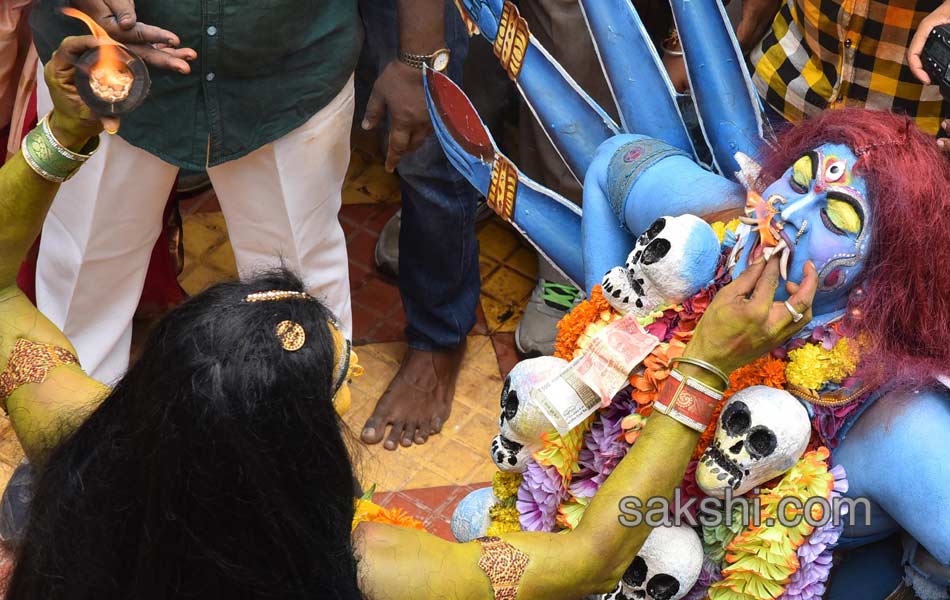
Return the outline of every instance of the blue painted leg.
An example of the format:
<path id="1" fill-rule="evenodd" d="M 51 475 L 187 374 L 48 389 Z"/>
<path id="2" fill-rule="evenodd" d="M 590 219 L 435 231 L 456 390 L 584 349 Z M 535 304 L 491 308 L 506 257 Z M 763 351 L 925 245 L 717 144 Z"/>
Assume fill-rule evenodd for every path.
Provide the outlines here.
<path id="1" fill-rule="evenodd" d="M 598 150 L 585 179 L 584 194 L 584 207 L 582 227 L 582 243 L 584 262 L 584 288 L 589 296 L 594 286 L 600 284 L 605 273 L 614 267 L 624 264 L 630 251 L 634 247 L 636 236 L 626 229 L 616 215 L 608 196 L 608 167 L 618 147 L 624 144 L 630 136 L 618 136 L 604 143 Z"/>

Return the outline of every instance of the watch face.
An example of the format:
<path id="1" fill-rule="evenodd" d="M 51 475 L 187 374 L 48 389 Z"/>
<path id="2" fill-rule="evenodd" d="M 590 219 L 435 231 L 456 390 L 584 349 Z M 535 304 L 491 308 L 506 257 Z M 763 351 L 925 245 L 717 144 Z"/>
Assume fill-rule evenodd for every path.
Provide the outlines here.
<path id="1" fill-rule="evenodd" d="M 440 72 L 444 71 L 447 67 L 449 62 L 449 52 L 439 52 L 433 57 L 432 66 L 433 69 Z"/>

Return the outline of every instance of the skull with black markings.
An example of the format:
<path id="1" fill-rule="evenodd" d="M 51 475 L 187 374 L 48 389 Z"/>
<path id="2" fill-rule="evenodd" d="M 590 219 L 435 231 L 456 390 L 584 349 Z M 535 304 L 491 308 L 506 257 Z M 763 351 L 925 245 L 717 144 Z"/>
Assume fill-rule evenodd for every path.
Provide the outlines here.
<path id="1" fill-rule="evenodd" d="M 697 581 L 702 567 L 703 559 L 702 544 L 696 532 L 687 525 L 668 527 L 664 526 L 656 527 L 650 534 L 616 588 L 611 592 L 600 597 L 600 600 L 678 600 L 687 594 Z"/>
<path id="2" fill-rule="evenodd" d="M 697 484 L 707 495 L 723 498 L 727 489 L 732 489 L 735 495 L 740 495 L 786 472 L 800 459 L 808 444 L 811 428 L 808 411 L 799 400 L 786 391 L 765 386 L 753 386 L 737 392 L 721 411 L 714 439 L 701 457 L 696 473 Z"/>
<path id="3" fill-rule="evenodd" d="M 644 316 L 664 305 L 682 302 L 694 295 L 713 280 L 720 256 L 720 243 L 711 226 L 701 219 L 691 214 L 675 217 L 660 217 L 639 237 L 624 266 L 618 266 L 607 272 L 602 281 L 604 297 L 612 307 L 624 314 L 633 313 L 638 316 Z"/>
<path id="4" fill-rule="evenodd" d="M 491 445 L 491 456 L 493 461 L 500 470 L 510 472 L 524 472 L 528 460 L 534 452 L 542 447 L 542 433 L 554 428 L 551 423 L 532 398 L 531 391 L 554 377 L 567 366 L 568 362 L 556 357 L 543 356 L 519 362 L 506 377 L 501 396 L 501 411 L 499 419 L 500 434 L 493 438 Z"/>

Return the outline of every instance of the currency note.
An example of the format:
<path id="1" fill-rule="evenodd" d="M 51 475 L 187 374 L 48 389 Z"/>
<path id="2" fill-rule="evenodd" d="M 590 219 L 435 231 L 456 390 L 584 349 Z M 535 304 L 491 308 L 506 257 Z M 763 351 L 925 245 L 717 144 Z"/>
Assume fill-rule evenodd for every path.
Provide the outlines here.
<path id="1" fill-rule="evenodd" d="M 633 315 L 628 315 L 609 325 L 596 335 L 580 355 L 572 361 L 555 377 L 532 391 L 532 398 L 562 436 L 567 433 L 600 407 L 607 406 L 615 395 L 627 385 L 630 373 L 648 356 L 659 343 L 659 339 L 644 330 Z"/>

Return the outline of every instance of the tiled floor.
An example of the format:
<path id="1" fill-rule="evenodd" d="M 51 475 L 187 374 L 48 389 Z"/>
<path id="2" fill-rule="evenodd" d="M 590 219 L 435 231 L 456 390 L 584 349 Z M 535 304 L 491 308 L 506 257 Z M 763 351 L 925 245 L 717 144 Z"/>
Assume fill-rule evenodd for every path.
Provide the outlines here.
<path id="1" fill-rule="evenodd" d="M 495 470 L 487 454 L 491 438 L 497 433 L 498 402 L 504 376 L 516 360 L 512 335 L 533 287 L 536 267 L 533 251 L 509 228 L 494 218 L 480 225 L 477 233 L 481 249 L 480 264 L 483 286 L 478 322 L 468 339 L 467 352 L 461 370 L 452 414 L 440 435 L 432 437 L 426 445 L 387 451 L 380 445 L 368 447 L 359 442 L 359 431 L 394 374 L 406 349 L 403 337 L 405 322 L 397 285 L 380 276 L 374 268 L 373 252 L 379 231 L 398 207 L 399 190 L 397 177 L 385 172 L 375 151 L 357 148 L 353 153 L 346 184 L 341 219 L 347 238 L 354 313 L 354 340 L 366 374 L 353 383 L 353 404 L 345 419 L 352 433 L 352 450 L 365 490 L 375 485 L 377 501 L 388 506 L 398 506 L 425 522 L 431 531 L 449 537 L 447 521 L 456 503 L 470 490 L 486 484 Z M 179 279 L 183 288 L 191 295 L 218 281 L 236 276 L 236 267 L 218 202 L 212 190 L 183 204 L 186 263 Z M 0 419 L 0 490 L 22 455 L 6 419 Z M 360 146 L 372 148 L 364 139 Z"/>

